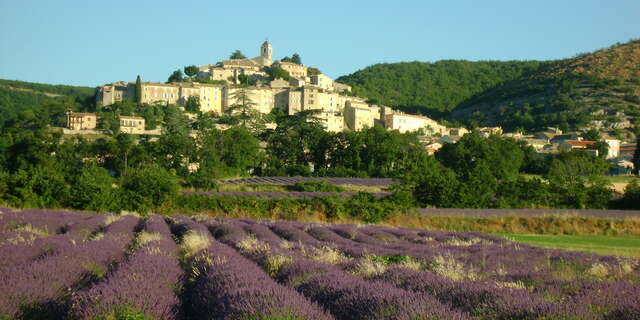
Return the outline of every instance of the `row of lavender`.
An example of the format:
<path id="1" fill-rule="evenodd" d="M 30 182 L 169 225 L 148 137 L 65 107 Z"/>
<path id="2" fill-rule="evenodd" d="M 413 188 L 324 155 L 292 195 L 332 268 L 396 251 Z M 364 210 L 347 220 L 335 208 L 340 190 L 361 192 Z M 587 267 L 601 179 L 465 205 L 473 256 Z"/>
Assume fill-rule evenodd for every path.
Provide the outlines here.
<path id="1" fill-rule="evenodd" d="M 569 216 L 592 217 L 604 219 L 615 219 L 636 218 L 640 217 L 640 210 L 611 210 L 589 209 L 482 209 L 460 208 L 421 208 L 417 211 L 423 215 L 438 216 L 471 217 L 482 218 L 488 217 L 521 216 L 529 217 L 540 216 Z"/>
<path id="2" fill-rule="evenodd" d="M 138 316 L 156 319 L 194 318 L 237 319 L 291 318 L 300 319 L 585 319 L 640 319 L 640 268 L 637 260 L 541 249 L 517 244 L 483 234 L 438 232 L 375 226 L 335 225 L 247 220 L 151 216 L 143 218 L 48 211 L 16 211 L 0 209 L 0 259 L 6 260 L 0 267 L 0 295 L 0 318 L 33 318 L 44 315 L 77 319 L 120 318 L 126 316 Z M 16 254 L 22 249 L 29 254 Z"/>
<path id="3" fill-rule="evenodd" d="M 394 183 L 393 179 L 387 178 L 346 178 L 324 177 L 253 177 L 251 178 L 245 178 L 229 180 L 220 180 L 221 183 L 234 184 L 266 184 L 289 185 L 293 185 L 300 182 L 310 182 L 325 181 L 331 184 L 336 185 L 374 186 L 387 187 Z"/>
<path id="4" fill-rule="evenodd" d="M 397 312 L 397 317 L 431 313 L 431 318 L 454 318 L 469 315 L 475 318 L 527 319 L 538 318 L 561 319 L 640 319 L 640 268 L 637 260 L 624 259 L 542 249 L 514 244 L 501 239 L 480 234 L 436 232 L 371 226 L 360 227 L 345 225 L 331 226 L 284 222 L 264 223 L 248 220 L 219 220 L 203 220 L 220 240 L 234 247 L 273 274 L 274 278 L 297 289 L 311 299 L 323 305 L 339 318 L 381 318 Z M 446 305 L 465 313 L 461 315 L 446 309 Z M 418 302 L 416 297 L 409 298 L 406 293 L 415 294 L 425 301 Z M 440 302 L 441 306 L 436 306 L 434 299 Z"/>
<path id="5" fill-rule="evenodd" d="M 357 192 L 314 192 L 308 191 L 304 192 L 290 191 L 283 192 L 275 191 L 254 191 L 250 192 L 238 191 L 189 191 L 184 194 L 193 194 L 215 196 L 236 196 L 243 197 L 275 199 L 280 198 L 302 198 L 325 197 L 329 197 L 331 196 L 343 198 L 349 198 L 357 194 Z M 392 192 L 371 192 L 372 195 L 380 198 L 392 195 Z"/>

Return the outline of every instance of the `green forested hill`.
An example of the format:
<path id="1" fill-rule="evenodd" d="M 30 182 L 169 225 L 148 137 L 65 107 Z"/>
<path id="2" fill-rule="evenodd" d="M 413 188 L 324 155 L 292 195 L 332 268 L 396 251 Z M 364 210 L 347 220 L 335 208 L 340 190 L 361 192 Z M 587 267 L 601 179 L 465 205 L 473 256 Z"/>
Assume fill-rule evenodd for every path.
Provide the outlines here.
<path id="1" fill-rule="evenodd" d="M 66 110 L 89 110 L 93 105 L 95 89 L 90 87 L 81 87 L 61 85 L 52 85 L 0 79 L 0 133 L 6 127 L 18 121 L 22 123 L 26 123 L 30 121 L 42 121 L 46 123 L 52 118 L 60 118 Z"/>
<path id="2" fill-rule="evenodd" d="M 550 61 L 511 61 L 507 62 L 489 61 L 441 61 L 433 63 L 413 62 L 381 64 L 373 65 L 347 76 L 340 77 L 337 81 L 352 85 L 355 93 L 379 103 L 448 120 L 460 121 L 472 126 L 485 125 L 500 125 L 509 130 L 522 129 L 530 131 L 550 126 L 572 129 L 583 127 L 595 119 L 605 126 L 615 127 L 621 124 L 637 121 L 640 114 L 640 41 L 634 40 L 624 44 L 617 44 L 609 48 L 567 59 Z"/>
<path id="3" fill-rule="evenodd" d="M 635 124 L 640 116 L 640 40 L 614 46 L 588 54 L 583 54 L 574 58 L 556 61 L 552 65 L 537 72 L 506 82 L 477 94 L 458 105 L 455 111 L 450 114 L 450 118 L 480 125 L 500 125 L 509 130 L 522 129 L 531 131 L 549 126 L 559 127 L 565 130 L 583 128 L 596 120 L 606 128 L 622 128 Z"/>
<path id="4" fill-rule="evenodd" d="M 28 91 L 45 95 L 53 96 L 62 95 L 76 98 L 85 99 L 93 96 L 96 88 L 80 86 L 58 85 L 45 84 L 11 80 L 0 79 L 0 88 L 11 89 L 15 91 L 21 91 L 25 92 Z"/>
<path id="5" fill-rule="evenodd" d="M 550 65 L 552 62 L 526 61 L 482 61 L 476 62 L 457 60 L 446 60 L 433 63 L 417 62 L 386 63 L 373 65 L 349 75 L 338 78 L 337 81 L 353 86 L 354 93 L 379 103 L 396 107 L 409 108 L 425 112 L 433 111 L 442 112 L 454 110 L 459 104 L 473 96 L 497 85 L 530 74 Z"/>

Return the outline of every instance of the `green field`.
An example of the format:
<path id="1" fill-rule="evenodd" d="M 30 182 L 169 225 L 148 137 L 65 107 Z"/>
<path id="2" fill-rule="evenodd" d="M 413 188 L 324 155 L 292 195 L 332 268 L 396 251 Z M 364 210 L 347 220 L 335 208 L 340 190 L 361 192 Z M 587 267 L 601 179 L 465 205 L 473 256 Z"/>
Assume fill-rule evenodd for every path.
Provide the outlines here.
<path id="1" fill-rule="evenodd" d="M 584 251 L 605 255 L 611 255 L 629 257 L 640 257 L 640 237 L 628 236 L 581 235 L 533 235 L 511 234 L 499 234 L 497 235 L 511 240 L 525 243 L 531 245 L 548 248 Z"/>

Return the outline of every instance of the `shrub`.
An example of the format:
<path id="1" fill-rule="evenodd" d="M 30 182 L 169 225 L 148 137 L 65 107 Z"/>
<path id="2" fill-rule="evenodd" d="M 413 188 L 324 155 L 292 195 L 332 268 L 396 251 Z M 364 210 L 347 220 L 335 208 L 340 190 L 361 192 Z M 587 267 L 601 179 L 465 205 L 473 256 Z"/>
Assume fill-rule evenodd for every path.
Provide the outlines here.
<path id="1" fill-rule="evenodd" d="M 140 168 L 131 169 L 124 177 L 121 186 L 122 202 L 122 209 L 146 213 L 160 206 L 166 202 L 170 202 L 177 194 L 179 185 L 176 176 L 157 165 L 151 165 Z"/>
<path id="2" fill-rule="evenodd" d="M 319 181 L 303 181 L 299 182 L 292 186 L 289 186 L 289 189 L 294 191 L 309 192 L 341 192 L 346 191 L 342 187 L 335 185 L 331 184 L 326 181 L 323 180 Z"/>

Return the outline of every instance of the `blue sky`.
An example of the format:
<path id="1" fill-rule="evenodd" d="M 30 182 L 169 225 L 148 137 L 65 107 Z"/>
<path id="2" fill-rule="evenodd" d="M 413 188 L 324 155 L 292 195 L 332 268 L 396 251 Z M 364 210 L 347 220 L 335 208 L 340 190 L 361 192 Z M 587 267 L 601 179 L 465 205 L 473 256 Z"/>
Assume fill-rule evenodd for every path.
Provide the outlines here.
<path id="1" fill-rule="evenodd" d="M 490 60 L 542 60 L 564 58 L 640 37 L 640 0 L 575 0 L 499 1 L 495 0 L 459 1 L 376 1 L 326 1 L 316 4 L 306 1 L 156 1 L 136 0 L 122 1 L 62 0 L 58 1 L 0 0 L 0 78 L 49 83 L 94 86 L 120 80 L 134 81 L 139 73 L 145 81 L 164 81 L 173 70 L 192 64 L 203 65 L 225 59 L 236 48 L 251 57 L 259 55 L 259 46 L 267 37 L 273 45 L 275 59 L 298 52 L 304 64 L 317 67 L 333 78 L 348 74 L 375 63 L 406 61 L 435 61 L 445 59 Z"/>

